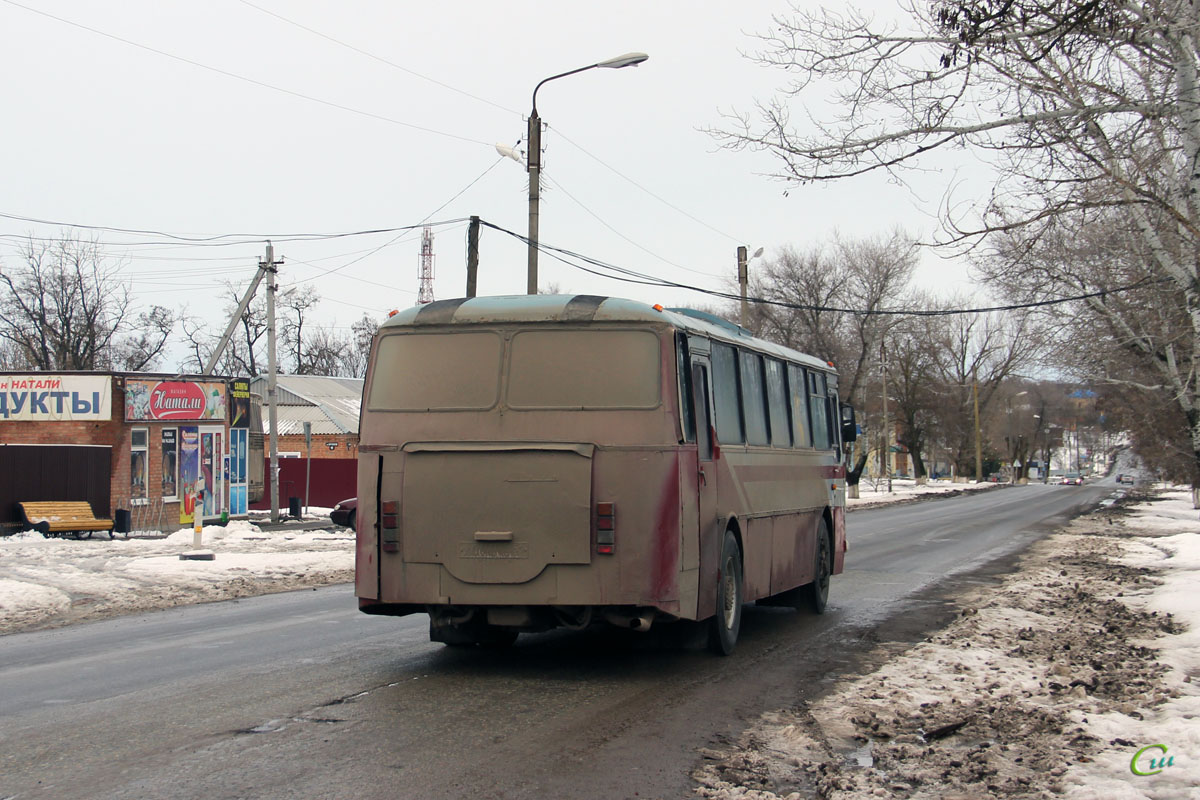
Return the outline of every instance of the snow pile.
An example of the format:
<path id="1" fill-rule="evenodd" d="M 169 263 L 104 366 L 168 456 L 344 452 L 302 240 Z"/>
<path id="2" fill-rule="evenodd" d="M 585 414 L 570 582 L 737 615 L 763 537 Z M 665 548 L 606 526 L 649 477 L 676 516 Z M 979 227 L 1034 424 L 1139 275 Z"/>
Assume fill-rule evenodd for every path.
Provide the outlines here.
<path id="1" fill-rule="evenodd" d="M 179 554 L 193 549 L 194 529 L 186 528 L 159 539 L 124 538 L 79 540 L 47 539 L 36 533 L 20 533 L 0 539 L 0 633 L 198 602 L 205 602 L 347 581 L 353 578 L 354 537 L 351 531 L 330 525 L 330 529 L 265 531 L 250 522 L 238 520 L 223 526 L 205 526 L 202 530 L 202 546 L 216 553 L 213 561 L 184 561 Z"/>
<path id="2" fill-rule="evenodd" d="M 1031 549 L 1020 569 L 998 588 L 982 589 L 963 599 L 961 618 L 897 658 L 883 652 L 884 667 L 846 683 L 799 711 L 767 714 L 729 752 L 704 754 L 711 762 L 697 773 L 701 797 L 760 800 L 817 795 L 838 800 L 866 798 L 1033 797 L 1182 799 L 1196 796 L 1200 780 L 1200 626 L 1200 602 L 1193 588 L 1200 574 L 1200 527 L 1188 493 L 1171 491 L 1155 501 L 1090 515 Z M 1175 760 L 1155 775 L 1143 775 L 1164 752 L 1142 748 L 1160 743 Z"/>
<path id="3" fill-rule="evenodd" d="M 847 498 L 847 507 L 851 509 L 900 502 L 910 502 L 932 497 L 949 497 L 969 492 L 990 490 L 1007 485 L 987 482 L 977 483 L 957 483 L 946 480 L 930 480 L 924 484 L 919 484 L 913 479 L 892 479 L 890 493 L 887 480 L 864 480 L 859 484 L 860 498 Z"/>

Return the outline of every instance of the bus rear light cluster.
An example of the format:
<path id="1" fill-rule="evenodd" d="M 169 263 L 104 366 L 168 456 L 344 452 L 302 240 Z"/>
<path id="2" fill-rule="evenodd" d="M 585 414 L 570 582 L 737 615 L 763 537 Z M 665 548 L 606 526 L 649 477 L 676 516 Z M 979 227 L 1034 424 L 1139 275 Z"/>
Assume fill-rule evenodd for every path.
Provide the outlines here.
<path id="1" fill-rule="evenodd" d="M 613 554 L 615 550 L 615 504 L 611 502 L 598 502 L 596 506 L 597 531 L 596 536 L 596 550 L 598 554 Z"/>
<path id="2" fill-rule="evenodd" d="M 380 523 L 383 552 L 399 552 L 399 503 L 395 501 L 384 501 L 381 505 L 381 514 Z"/>

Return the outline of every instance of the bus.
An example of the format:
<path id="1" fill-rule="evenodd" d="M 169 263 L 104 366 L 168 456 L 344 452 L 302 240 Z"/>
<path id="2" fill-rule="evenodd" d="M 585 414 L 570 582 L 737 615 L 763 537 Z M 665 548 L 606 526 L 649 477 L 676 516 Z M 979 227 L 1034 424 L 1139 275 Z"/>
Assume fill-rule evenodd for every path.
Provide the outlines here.
<path id="1" fill-rule="evenodd" d="M 390 615 L 429 613 L 431 639 L 449 645 L 508 646 L 521 633 L 605 623 L 641 631 L 664 621 L 707 621 L 709 645 L 719 654 L 734 650 L 745 602 L 825 609 L 831 576 L 842 572 L 846 547 L 841 443 L 856 431 L 851 407 L 839 405 L 837 374 L 830 363 L 751 336 L 735 324 L 698 312 L 587 294 L 447 299 L 395 313 L 376 333 L 365 383 L 360 423 L 355 594 L 364 613 Z"/>

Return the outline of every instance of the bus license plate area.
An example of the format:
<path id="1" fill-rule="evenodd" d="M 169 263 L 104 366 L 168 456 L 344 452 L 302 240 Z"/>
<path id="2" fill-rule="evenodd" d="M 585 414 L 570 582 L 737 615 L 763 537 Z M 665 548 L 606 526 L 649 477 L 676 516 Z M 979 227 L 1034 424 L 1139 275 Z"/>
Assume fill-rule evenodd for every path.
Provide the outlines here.
<path id="1" fill-rule="evenodd" d="M 534 579 L 548 564 L 586 564 L 590 562 L 592 457 L 572 450 L 438 450 L 424 449 L 406 454 L 401 509 L 405 561 L 442 564 L 456 579 L 468 583 L 521 583 Z"/>

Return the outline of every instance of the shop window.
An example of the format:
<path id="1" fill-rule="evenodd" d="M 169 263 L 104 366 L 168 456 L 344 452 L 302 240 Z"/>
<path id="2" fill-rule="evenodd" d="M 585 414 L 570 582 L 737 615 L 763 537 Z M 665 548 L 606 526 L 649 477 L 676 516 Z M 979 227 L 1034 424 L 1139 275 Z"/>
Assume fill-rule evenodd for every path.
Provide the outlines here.
<path id="1" fill-rule="evenodd" d="M 178 433 L 176 428 L 164 428 L 161 432 L 162 472 L 162 485 L 161 496 L 164 501 L 178 500 Z"/>
<path id="2" fill-rule="evenodd" d="M 148 503 L 147 492 L 148 468 L 148 428 L 132 428 L 131 433 L 131 484 L 130 497 L 132 505 L 143 505 Z"/>

